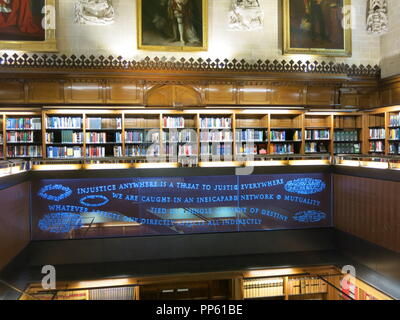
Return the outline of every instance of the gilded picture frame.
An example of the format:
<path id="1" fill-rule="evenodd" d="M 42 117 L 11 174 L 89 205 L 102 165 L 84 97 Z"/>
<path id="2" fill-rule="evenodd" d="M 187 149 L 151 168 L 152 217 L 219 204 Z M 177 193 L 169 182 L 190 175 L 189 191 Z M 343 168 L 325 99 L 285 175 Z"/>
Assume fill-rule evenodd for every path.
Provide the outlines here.
<path id="1" fill-rule="evenodd" d="M 296 0 L 283 0 L 283 54 L 299 54 L 320 56 L 343 57 L 350 57 L 352 54 L 352 41 L 351 0 L 306 0 L 302 1 Z"/>
<path id="2" fill-rule="evenodd" d="M 30 52 L 57 52 L 56 25 L 56 0 L 45 0 L 42 2 L 34 2 L 37 0 L 33 0 L 29 3 L 21 1 L 16 4 L 10 1 L 10 8 L 5 10 L 11 13 L 0 13 L 4 15 L 15 14 L 19 22 L 15 26 L 11 21 L 12 19 L 1 17 L 3 22 L 3 31 L 1 34 L 1 22 L 0 25 L 0 50 L 4 50 Z M 36 27 L 37 40 L 27 40 L 30 38 L 34 38 L 33 34 L 34 30 L 30 31 L 25 31 Z M 27 21 L 25 26 L 21 27 L 21 20 Z M 17 15 L 24 15 L 24 19 Z M 27 16 L 28 7 L 30 16 Z M 30 19 L 33 15 L 34 19 Z M 41 21 L 35 21 L 39 19 Z"/>
<path id="3" fill-rule="evenodd" d="M 183 52 L 188 51 L 208 51 L 208 0 L 177 1 L 173 0 L 158 1 L 152 0 L 137 0 L 137 30 L 138 50 Z M 184 4 L 181 7 L 180 2 Z"/>

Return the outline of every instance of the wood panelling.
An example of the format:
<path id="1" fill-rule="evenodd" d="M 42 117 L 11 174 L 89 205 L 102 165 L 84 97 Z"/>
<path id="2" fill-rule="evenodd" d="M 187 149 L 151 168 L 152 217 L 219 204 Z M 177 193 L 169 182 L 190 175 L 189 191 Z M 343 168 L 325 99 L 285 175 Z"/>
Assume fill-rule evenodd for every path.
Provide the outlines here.
<path id="1" fill-rule="evenodd" d="M 275 86 L 273 87 L 272 88 L 272 104 L 277 105 L 304 105 L 305 101 L 304 97 L 305 87 L 303 86 Z"/>
<path id="2" fill-rule="evenodd" d="M 333 87 L 323 87 L 315 86 L 317 87 L 309 86 L 307 89 L 307 105 L 327 106 L 336 104 L 335 103 L 336 89 Z"/>
<path id="3" fill-rule="evenodd" d="M 222 105 L 226 104 L 228 105 L 237 104 L 237 92 L 235 84 L 209 84 L 205 86 L 205 104 L 216 105 Z"/>
<path id="4" fill-rule="evenodd" d="M 45 81 L 39 82 L 35 81 L 29 83 L 28 91 L 29 93 L 28 98 L 30 103 L 55 103 L 55 104 L 64 102 L 64 87 L 63 83 L 56 81 Z"/>
<path id="5" fill-rule="evenodd" d="M 24 82 L 22 81 L 14 81 L 16 80 L 4 81 L 4 80 L 0 82 L 0 102 L 3 103 L 8 103 L 6 102 L 15 103 L 21 103 L 25 102 L 25 95 Z"/>
<path id="6" fill-rule="evenodd" d="M 400 191 L 400 183 L 396 182 L 356 177 L 340 175 L 334 174 L 334 225 L 338 229 L 368 241 L 400 253 L 400 203 L 399 199 Z"/>
<path id="7" fill-rule="evenodd" d="M 1 191 L 0 192 L 0 203 L 1 207 L 0 214 L 0 270 L 16 256 L 30 241 L 30 219 L 29 214 L 30 184 L 27 182 Z"/>
<path id="8" fill-rule="evenodd" d="M 147 92 L 146 97 L 146 105 L 151 106 L 163 107 L 178 106 L 196 106 L 201 105 L 201 98 L 199 93 L 193 88 L 188 86 L 174 85 L 163 85 L 154 87 Z"/>
<path id="9" fill-rule="evenodd" d="M 272 103 L 271 98 L 271 94 L 272 90 L 268 87 L 265 85 L 260 85 L 257 84 L 253 85 L 245 85 L 241 86 L 239 94 L 239 104 L 246 105 L 246 104 L 251 105 L 267 105 Z"/>
<path id="10" fill-rule="evenodd" d="M 103 87 L 100 81 L 88 82 L 81 82 L 75 81 L 66 85 L 66 103 L 104 103 L 103 94 Z"/>
<path id="11" fill-rule="evenodd" d="M 126 104 L 143 104 L 143 89 L 142 85 L 135 81 L 108 81 L 107 86 L 106 102 L 111 104 L 115 103 Z"/>

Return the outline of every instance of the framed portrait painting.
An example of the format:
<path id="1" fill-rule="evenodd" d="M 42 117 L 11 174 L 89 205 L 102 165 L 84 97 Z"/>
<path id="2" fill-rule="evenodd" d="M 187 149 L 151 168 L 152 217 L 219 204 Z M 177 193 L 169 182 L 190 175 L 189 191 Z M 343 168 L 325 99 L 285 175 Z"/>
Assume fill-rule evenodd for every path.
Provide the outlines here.
<path id="1" fill-rule="evenodd" d="M 165 51 L 206 51 L 208 48 L 208 0 L 137 0 L 138 44 L 138 48 L 142 50 Z"/>
<path id="2" fill-rule="evenodd" d="M 283 0 L 283 54 L 302 54 L 326 56 L 348 57 L 352 55 L 351 7 L 351 0 Z"/>
<path id="3" fill-rule="evenodd" d="M 55 31 L 55 23 L 56 15 L 55 0 L 0 0 L 0 50 L 12 50 L 30 52 L 52 52 L 57 51 L 57 47 Z"/>

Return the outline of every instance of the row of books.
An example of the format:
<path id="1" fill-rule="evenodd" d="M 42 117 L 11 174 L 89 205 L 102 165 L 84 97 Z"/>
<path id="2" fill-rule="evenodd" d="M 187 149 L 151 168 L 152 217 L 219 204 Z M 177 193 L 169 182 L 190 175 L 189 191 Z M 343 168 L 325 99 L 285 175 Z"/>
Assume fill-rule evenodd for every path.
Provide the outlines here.
<path id="1" fill-rule="evenodd" d="M 78 143 L 83 143 L 83 132 L 75 132 L 71 130 L 63 130 L 62 129 L 61 134 L 55 134 L 54 132 L 46 133 L 46 142 L 49 143 L 75 143 L 80 144 Z"/>
<path id="2" fill-rule="evenodd" d="M 278 130 L 280 131 L 274 130 L 273 129 L 270 133 L 270 138 L 272 142 L 281 141 L 293 140 L 294 141 L 299 141 L 302 139 L 302 135 L 300 130 L 296 130 L 294 133 L 283 130 Z"/>
<path id="3" fill-rule="evenodd" d="M 232 155 L 232 147 L 229 143 L 228 145 L 222 144 L 218 144 L 214 145 L 208 144 L 206 145 L 202 144 L 201 147 L 201 154 L 204 155 Z"/>
<path id="4" fill-rule="evenodd" d="M 288 280 L 288 284 L 287 289 L 289 295 L 309 294 L 320 293 L 327 293 L 327 285 L 325 282 L 318 278 L 294 278 Z"/>
<path id="5" fill-rule="evenodd" d="M 361 152 L 361 144 L 359 143 L 345 143 L 341 142 L 339 143 L 335 143 L 334 146 L 334 153 L 337 154 L 360 154 Z"/>
<path id="6" fill-rule="evenodd" d="M 142 131 L 126 131 L 125 134 L 125 143 L 139 143 L 137 144 L 144 143 L 157 143 L 159 142 L 160 132 L 158 131 L 148 131 L 146 132 Z"/>
<path id="7" fill-rule="evenodd" d="M 97 289 L 93 289 L 89 290 L 89 300 L 97 300 L 101 301 L 116 300 L 120 301 L 127 300 L 134 300 L 134 288 L 132 287 L 117 287 L 115 288 Z"/>
<path id="8" fill-rule="evenodd" d="M 314 142 L 309 142 L 305 144 L 305 152 L 308 153 L 326 153 L 328 152 L 327 148 L 325 144 L 321 142 L 320 143 Z"/>
<path id="9" fill-rule="evenodd" d="M 369 148 L 370 152 L 375 152 L 380 153 L 385 152 L 385 145 L 383 141 L 373 141 L 369 143 Z"/>
<path id="10" fill-rule="evenodd" d="M 47 117 L 46 120 L 46 128 L 49 129 L 82 129 L 82 122 L 83 122 L 81 117 Z"/>
<path id="11" fill-rule="evenodd" d="M 107 154 L 107 151 L 105 147 L 100 147 L 88 146 L 90 147 L 86 147 L 86 157 L 95 158 L 97 157 L 102 158 L 111 156 L 116 157 L 122 157 L 122 147 L 120 146 L 114 146 L 113 149 L 113 153 L 111 154 Z"/>
<path id="12" fill-rule="evenodd" d="M 370 132 L 370 139 L 385 139 L 386 137 L 386 133 L 385 129 L 381 128 L 372 128 L 368 131 Z"/>
<path id="13" fill-rule="evenodd" d="M 389 126 L 393 127 L 400 126 L 400 113 L 398 114 L 391 114 L 389 117 Z"/>
<path id="14" fill-rule="evenodd" d="M 127 157 L 144 157 L 148 155 L 151 156 L 159 156 L 160 154 L 160 146 L 158 145 L 152 145 L 152 147 L 149 147 L 141 145 L 130 145 L 125 148 L 125 153 Z"/>
<path id="15" fill-rule="evenodd" d="M 269 297 L 284 296 L 283 278 L 272 278 L 270 279 L 244 280 L 243 287 L 244 285 L 244 299 L 247 299 Z"/>
<path id="16" fill-rule="evenodd" d="M 305 133 L 305 139 L 308 140 L 329 140 L 330 138 L 330 130 L 323 129 L 325 130 L 306 130 Z"/>
<path id="17" fill-rule="evenodd" d="M 396 128 L 398 129 L 390 129 L 389 134 L 389 139 L 392 140 L 400 140 L 400 128 Z"/>
<path id="18" fill-rule="evenodd" d="M 7 132 L 6 135 L 7 142 L 12 143 L 33 143 L 34 141 L 34 132 L 32 131 L 9 131 L 11 132 Z"/>
<path id="19" fill-rule="evenodd" d="M 6 129 L 9 130 L 40 130 L 41 128 L 41 118 L 7 118 Z"/>
<path id="20" fill-rule="evenodd" d="M 3 134 L 0 134 L 0 144 L 3 144 L 4 142 L 3 138 Z"/>
<path id="21" fill-rule="evenodd" d="M 120 118 L 103 118 L 99 117 L 95 118 L 91 117 L 87 117 L 85 122 L 86 128 L 86 129 L 90 130 L 109 129 L 122 129 L 122 119 Z"/>
<path id="22" fill-rule="evenodd" d="M 174 156 L 178 154 L 180 156 L 193 156 L 197 155 L 197 146 L 191 145 L 178 145 L 180 146 L 172 145 L 167 145 L 165 149 L 165 153 L 171 156 Z"/>
<path id="23" fill-rule="evenodd" d="M 358 136 L 358 132 L 357 130 L 349 131 L 345 130 L 347 131 L 335 131 L 334 136 L 334 140 L 337 142 L 344 142 L 353 141 L 357 141 L 359 140 Z"/>
<path id="24" fill-rule="evenodd" d="M 163 127 L 166 128 L 184 128 L 185 126 L 185 119 L 182 117 L 164 117 L 163 120 Z"/>
<path id="25" fill-rule="evenodd" d="M 184 142 L 188 143 L 192 142 L 197 142 L 197 134 L 196 132 L 192 130 L 187 130 L 179 131 L 170 130 L 172 131 L 164 131 L 163 134 L 163 141 L 171 143 Z"/>
<path id="26" fill-rule="evenodd" d="M 33 158 L 42 157 L 42 148 L 39 146 L 32 146 L 23 145 L 19 146 L 11 146 L 7 147 L 7 157 L 12 158 L 20 157 L 23 158 Z"/>
<path id="27" fill-rule="evenodd" d="M 82 158 L 82 147 L 70 147 L 66 146 L 60 147 L 48 146 L 47 149 L 47 157 L 50 158 Z"/>
<path id="28" fill-rule="evenodd" d="M 229 117 L 225 117 L 221 118 L 217 117 L 207 117 L 205 118 L 201 118 L 200 120 L 201 128 L 231 128 L 232 126 L 232 119 Z"/>
<path id="29" fill-rule="evenodd" d="M 249 141 L 260 142 L 264 142 L 264 136 L 266 136 L 267 136 L 266 132 L 265 131 L 265 135 L 263 130 L 256 130 L 250 129 L 242 130 L 238 129 L 237 131 L 236 129 L 236 141 L 242 141 L 246 142 Z"/>
<path id="30" fill-rule="evenodd" d="M 246 144 L 242 144 L 244 145 L 237 146 L 236 149 L 236 153 L 239 155 L 256 155 L 258 154 L 258 150 L 257 145 L 250 146 Z"/>
<path id="31" fill-rule="evenodd" d="M 107 141 L 107 133 L 103 132 L 86 132 L 86 142 L 89 143 L 104 143 L 111 142 L 118 143 L 122 143 L 122 135 L 120 132 L 116 132 L 111 136 L 115 136 L 114 137 L 113 141 Z"/>
<path id="32" fill-rule="evenodd" d="M 270 145 L 270 153 L 273 154 L 292 154 L 295 152 L 293 143 L 285 143 L 281 144 L 274 144 Z"/>
<path id="33" fill-rule="evenodd" d="M 231 131 L 226 130 L 223 131 L 201 131 L 200 134 L 200 141 L 203 142 L 232 142 L 233 140 L 233 135 Z"/>
<path id="34" fill-rule="evenodd" d="M 400 143 L 390 143 L 389 148 L 389 153 L 392 154 L 400 154 Z"/>

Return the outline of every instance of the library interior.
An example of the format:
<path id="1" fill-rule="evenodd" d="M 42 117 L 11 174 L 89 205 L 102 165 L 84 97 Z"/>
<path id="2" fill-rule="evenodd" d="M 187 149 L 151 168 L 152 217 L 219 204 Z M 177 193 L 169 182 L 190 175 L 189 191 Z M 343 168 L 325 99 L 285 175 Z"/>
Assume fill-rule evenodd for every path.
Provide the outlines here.
<path id="1" fill-rule="evenodd" d="M 400 0 L 191 0 L 118 0 L 28 0 L 24 1 L 0 1 L 0 300 L 400 300 L 400 79 Z"/>

